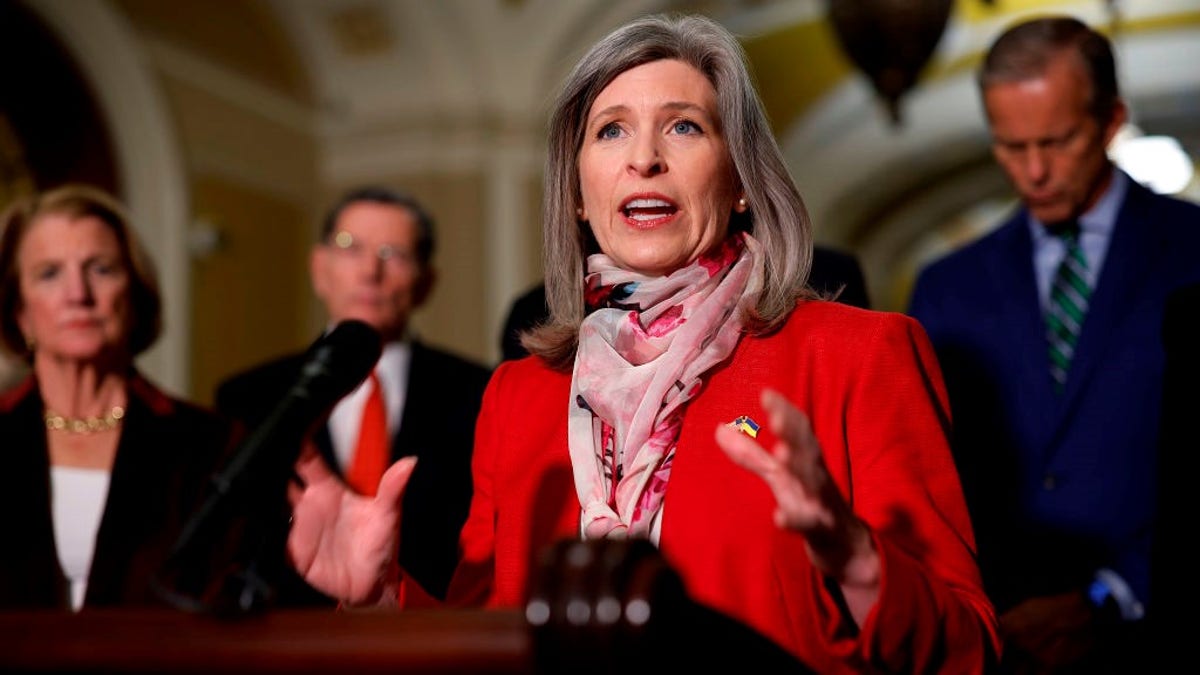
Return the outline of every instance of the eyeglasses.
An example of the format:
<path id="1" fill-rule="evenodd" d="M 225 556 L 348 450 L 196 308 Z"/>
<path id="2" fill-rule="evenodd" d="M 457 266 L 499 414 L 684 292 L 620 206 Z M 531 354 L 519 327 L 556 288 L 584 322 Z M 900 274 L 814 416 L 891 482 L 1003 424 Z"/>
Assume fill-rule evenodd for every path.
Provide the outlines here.
<path id="1" fill-rule="evenodd" d="M 351 233 L 338 230 L 327 245 L 340 254 L 357 259 L 371 254 L 367 246 L 357 241 Z M 382 244 L 375 250 L 374 255 L 377 259 L 386 263 L 397 266 L 420 266 L 414 254 L 402 246 L 390 244 Z"/>

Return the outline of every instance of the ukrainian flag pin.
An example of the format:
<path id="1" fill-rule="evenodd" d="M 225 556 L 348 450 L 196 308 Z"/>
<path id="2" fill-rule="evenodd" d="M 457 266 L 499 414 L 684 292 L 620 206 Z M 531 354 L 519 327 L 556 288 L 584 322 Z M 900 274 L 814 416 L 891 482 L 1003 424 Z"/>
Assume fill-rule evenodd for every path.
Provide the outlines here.
<path id="1" fill-rule="evenodd" d="M 761 426 L 748 416 L 743 415 L 736 418 L 731 424 L 736 428 L 755 439 Z"/>

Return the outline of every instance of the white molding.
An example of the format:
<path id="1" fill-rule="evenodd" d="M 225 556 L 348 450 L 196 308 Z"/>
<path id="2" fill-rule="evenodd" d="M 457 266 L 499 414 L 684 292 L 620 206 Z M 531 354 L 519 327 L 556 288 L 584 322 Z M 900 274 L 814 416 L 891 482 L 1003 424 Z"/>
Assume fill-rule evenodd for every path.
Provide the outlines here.
<path id="1" fill-rule="evenodd" d="M 322 138 L 320 168 L 323 181 L 335 184 L 411 171 L 413 167 L 421 167 L 421 171 L 458 173 L 491 171 L 497 168 L 492 158 L 498 147 L 502 147 L 507 171 L 540 174 L 543 158 L 541 149 L 544 144 L 540 137 L 513 141 L 498 139 L 498 134 L 485 132 L 482 126 L 462 130 L 432 129 L 428 125 L 413 124 L 407 128 L 335 138 Z"/>
<path id="2" fill-rule="evenodd" d="M 194 53 L 155 36 L 143 36 L 143 44 L 154 68 L 167 79 L 189 86 L 237 109 L 254 115 L 282 129 L 296 133 L 318 144 L 318 135 L 323 124 L 321 112 L 277 91 L 256 82 L 236 71 L 213 63 Z M 239 155 L 201 144 L 191 150 L 187 158 L 187 166 L 196 173 L 222 177 L 293 202 L 304 202 L 311 198 L 311 191 L 293 180 L 283 179 Z"/>
<path id="3" fill-rule="evenodd" d="M 495 148 L 491 156 L 491 165 L 487 171 L 486 204 L 487 221 L 484 234 L 486 239 L 485 276 L 489 281 L 484 299 L 485 325 L 488 335 L 500 335 L 512 300 L 523 290 L 530 271 L 541 262 L 531 259 L 527 251 L 525 231 L 532 220 L 538 217 L 537 211 L 530 214 L 525 197 L 525 189 L 532 174 L 527 169 L 523 171 L 513 170 L 514 166 L 526 165 L 525 156 L 528 148 L 515 143 L 508 147 Z M 498 345 L 493 339 L 489 344 L 491 361 L 498 362 L 501 356 Z"/>
<path id="4" fill-rule="evenodd" d="M 164 75 L 194 87 L 239 108 L 252 112 L 283 127 L 311 137 L 315 136 L 319 127 L 319 115 L 310 107 L 246 77 L 235 71 L 215 64 L 179 47 L 154 36 L 144 36 L 143 42 L 153 65 Z"/>
<path id="5" fill-rule="evenodd" d="M 824 21 L 828 11 L 827 3 L 822 0 L 778 0 L 774 2 L 767 2 L 759 6 L 752 5 L 744 6 L 735 1 L 727 3 L 732 6 L 727 16 L 721 16 L 724 25 L 732 32 L 741 38 L 775 31 L 781 26 Z"/>

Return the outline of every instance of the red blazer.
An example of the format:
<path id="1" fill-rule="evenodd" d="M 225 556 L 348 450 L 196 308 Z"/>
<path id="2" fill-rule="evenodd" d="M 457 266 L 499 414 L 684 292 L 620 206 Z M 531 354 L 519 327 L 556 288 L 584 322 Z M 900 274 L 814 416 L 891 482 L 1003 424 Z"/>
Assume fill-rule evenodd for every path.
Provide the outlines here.
<path id="1" fill-rule="evenodd" d="M 711 373 L 703 391 L 688 406 L 664 503 L 659 549 L 680 575 L 693 598 L 760 631 L 821 673 L 881 668 L 888 671 L 965 673 L 982 671 L 1000 650 L 995 615 L 982 587 L 974 557 L 973 534 L 947 441 L 949 419 L 941 374 L 925 333 L 914 320 L 899 314 L 866 311 L 831 302 L 801 302 L 781 330 L 767 337 L 745 337 L 727 362 Z M 463 556 L 451 590 L 451 600 L 484 602 L 491 606 L 520 606 L 526 598 L 534 556 L 554 540 L 579 536 L 580 514 L 567 447 L 567 421 L 570 375 L 551 371 L 537 357 L 501 364 L 490 382 L 477 426 L 472 507 L 460 540 Z M 884 565 L 880 598 L 857 636 L 846 630 L 834 603 L 806 555 L 803 536 L 774 526 L 775 499 L 763 480 L 732 463 L 714 441 L 715 428 L 744 414 L 765 423 L 759 392 L 769 385 L 809 414 L 831 474 L 862 519 L 871 526 Z M 764 424 L 757 440 L 768 449 L 777 441 Z"/>

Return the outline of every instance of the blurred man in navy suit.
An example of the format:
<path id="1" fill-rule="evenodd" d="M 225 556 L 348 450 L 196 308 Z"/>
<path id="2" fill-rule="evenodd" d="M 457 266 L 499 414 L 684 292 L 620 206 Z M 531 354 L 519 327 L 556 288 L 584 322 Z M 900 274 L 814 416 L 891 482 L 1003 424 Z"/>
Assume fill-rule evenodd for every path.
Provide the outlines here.
<path id="1" fill-rule="evenodd" d="M 1016 25 L 996 39 L 978 76 L 995 157 L 1020 197 L 1022 206 L 996 231 L 925 268 L 917 280 L 909 312 L 925 326 L 937 350 L 951 399 L 954 447 L 976 529 L 981 569 L 1006 637 L 1006 667 L 1015 672 L 1126 672 L 1146 667 L 1143 617 L 1153 615 L 1157 599 L 1150 598 L 1150 565 L 1157 486 L 1156 464 L 1164 368 L 1161 329 L 1165 299 L 1173 289 L 1200 278 L 1200 206 L 1152 193 L 1111 163 L 1105 149 L 1129 116 L 1118 90 L 1113 52 L 1107 39 L 1076 19 L 1050 16 Z"/>

